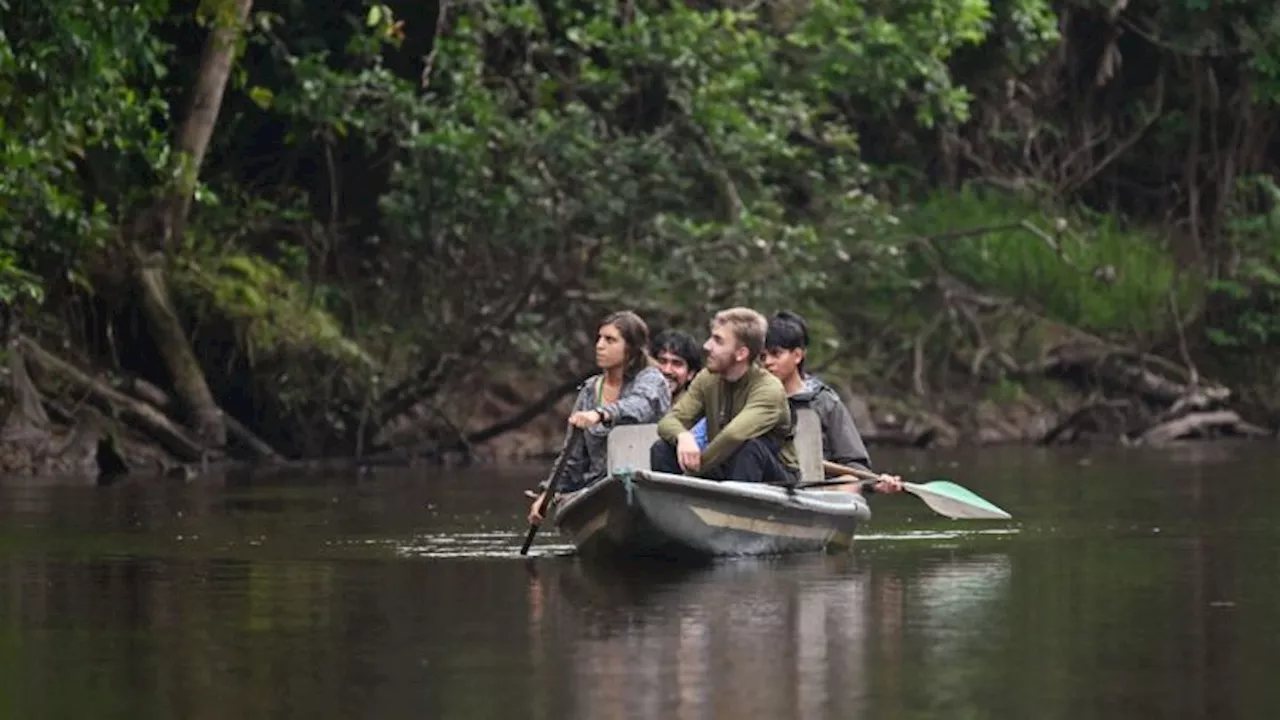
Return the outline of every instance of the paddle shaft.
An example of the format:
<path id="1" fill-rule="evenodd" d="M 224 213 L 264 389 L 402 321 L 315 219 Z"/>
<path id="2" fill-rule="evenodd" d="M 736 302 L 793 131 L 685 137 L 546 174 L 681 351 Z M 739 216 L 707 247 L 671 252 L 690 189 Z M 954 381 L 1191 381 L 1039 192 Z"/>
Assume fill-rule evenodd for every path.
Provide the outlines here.
<path id="1" fill-rule="evenodd" d="M 902 482 L 902 489 L 917 496 L 935 511 L 948 517 L 956 518 L 1009 519 L 1009 514 L 968 490 L 949 481 L 943 481 L 918 485 L 908 482 Z M 846 466 L 824 460 L 823 465 L 825 472 L 841 475 L 850 475 L 858 478 L 869 485 L 879 478 L 877 474 L 863 469 Z M 950 490 L 943 490 L 940 485 L 949 486 Z"/>
<path id="2" fill-rule="evenodd" d="M 859 479 L 857 483 L 866 493 L 869 489 L 874 492 L 873 486 L 879 481 L 880 476 L 875 473 L 858 468 L 842 465 L 828 461 L 824 461 L 823 466 L 826 473 L 841 476 L 853 476 Z M 851 481 L 847 479 L 826 479 L 822 480 L 803 483 L 796 489 L 814 489 L 826 487 L 848 485 Z"/>
<path id="3" fill-rule="evenodd" d="M 864 480 L 851 481 L 848 477 L 843 479 L 826 479 L 819 481 L 808 482 L 797 485 L 795 489 L 805 490 L 854 484 L 865 490 L 868 486 L 872 486 L 878 481 Z"/>
<path id="4" fill-rule="evenodd" d="M 823 470 L 829 473 L 839 475 L 851 475 L 860 479 L 874 481 L 879 479 L 879 475 L 873 472 L 864 469 L 847 466 L 829 461 L 823 461 Z"/>
<path id="5" fill-rule="evenodd" d="M 576 428 L 572 428 L 558 456 L 553 464 L 548 480 L 547 485 L 538 509 L 539 514 L 545 519 L 552 501 L 558 490 L 568 458 L 576 452 L 583 439 L 583 430 Z M 521 556 L 526 555 L 540 527 L 540 523 L 530 525 L 525 539 L 520 551 Z"/>

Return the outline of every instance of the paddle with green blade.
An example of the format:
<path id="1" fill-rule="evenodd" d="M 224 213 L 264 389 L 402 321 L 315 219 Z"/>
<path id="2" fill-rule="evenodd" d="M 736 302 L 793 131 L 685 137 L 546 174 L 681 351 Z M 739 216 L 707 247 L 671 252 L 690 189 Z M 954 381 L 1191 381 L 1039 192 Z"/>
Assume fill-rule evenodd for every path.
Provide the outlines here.
<path id="1" fill-rule="evenodd" d="M 1010 519 L 1011 515 L 1002 509 L 960 485 L 946 480 L 936 480 L 921 484 L 902 482 L 903 489 L 917 496 L 932 509 L 942 515 L 954 519 Z M 828 473 L 853 476 L 863 480 L 873 482 L 879 479 L 880 475 L 866 470 L 824 461 L 823 468 Z"/>
<path id="2" fill-rule="evenodd" d="M 539 514 L 545 521 L 548 511 L 559 489 L 564 473 L 568 458 L 576 452 L 578 447 L 583 441 L 583 430 L 575 427 L 571 429 L 558 456 L 553 464 L 547 483 L 546 489 L 538 509 Z M 534 538 L 540 527 L 540 523 L 530 525 L 525 539 L 520 551 L 520 555 L 526 556 Z"/>

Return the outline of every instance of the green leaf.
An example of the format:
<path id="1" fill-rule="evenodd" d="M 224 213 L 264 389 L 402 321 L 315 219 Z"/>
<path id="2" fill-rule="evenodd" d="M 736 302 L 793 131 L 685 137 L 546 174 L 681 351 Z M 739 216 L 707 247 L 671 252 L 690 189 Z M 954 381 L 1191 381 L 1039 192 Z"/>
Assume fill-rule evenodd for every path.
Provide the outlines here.
<path id="1" fill-rule="evenodd" d="M 273 103 L 275 97 L 273 91 L 268 88 L 260 86 L 255 86 L 249 90 L 249 96 L 254 103 L 260 108 L 264 110 L 270 109 Z"/>
<path id="2" fill-rule="evenodd" d="M 1247 271 L 1249 277 L 1270 286 L 1280 288 L 1280 273 L 1274 268 L 1268 265 L 1257 263 L 1251 265 Z"/>

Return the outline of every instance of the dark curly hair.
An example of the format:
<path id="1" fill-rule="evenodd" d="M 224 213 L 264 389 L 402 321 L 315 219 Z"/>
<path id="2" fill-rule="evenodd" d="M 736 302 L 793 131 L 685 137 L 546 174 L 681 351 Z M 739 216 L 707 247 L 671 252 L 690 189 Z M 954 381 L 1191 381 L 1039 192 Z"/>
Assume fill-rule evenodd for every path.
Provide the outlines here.
<path id="1" fill-rule="evenodd" d="M 668 352 L 684 360 L 689 368 L 691 375 L 696 375 L 703 367 L 703 352 L 691 335 L 680 331 L 672 330 L 665 330 L 654 337 L 651 348 L 651 356 L 657 358 L 662 352 Z"/>

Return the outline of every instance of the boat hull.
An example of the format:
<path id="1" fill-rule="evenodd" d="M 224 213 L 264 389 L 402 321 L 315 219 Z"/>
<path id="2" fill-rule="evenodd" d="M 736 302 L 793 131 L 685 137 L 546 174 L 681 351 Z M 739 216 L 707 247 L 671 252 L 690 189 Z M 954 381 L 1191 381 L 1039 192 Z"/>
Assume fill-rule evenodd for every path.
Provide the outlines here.
<path id="1" fill-rule="evenodd" d="M 561 498 L 552 522 L 583 556 L 630 556 L 701 557 L 786 554 L 849 548 L 858 524 L 870 519 L 870 511 L 862 496 L 836 491 L 803 490 L 791 491 L 775 486 L 737 482 L 722 482 L 648 471 L 617 472 L 588 488 Z"/>

